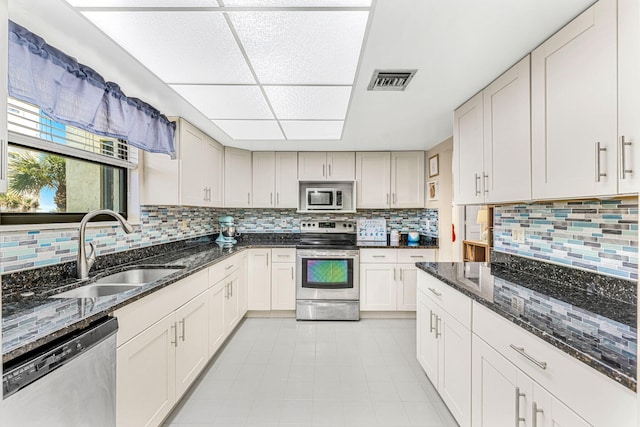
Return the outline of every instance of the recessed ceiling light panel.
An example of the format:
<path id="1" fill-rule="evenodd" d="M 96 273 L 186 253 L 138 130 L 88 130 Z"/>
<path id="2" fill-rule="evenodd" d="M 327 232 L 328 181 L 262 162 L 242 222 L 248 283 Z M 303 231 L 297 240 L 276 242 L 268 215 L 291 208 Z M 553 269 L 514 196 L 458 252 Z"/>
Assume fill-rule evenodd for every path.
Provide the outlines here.
<path id="1" fill-rule="evenodd" d="M 254 120 L 213 120 L 214 124 L 219 127 L 232 138 L 236 140 L 280 140 L 285 139 L 276 121 L 262 120 L 264 121 Z"/>
<path id="2" fill-rule="evenodd" d="M 371 0 L 303 0 L 305 1 L 297 0 L 224 0 L 224 5 L 227 6 L 250 7 L 371 7 Z"/>
<path id="3" fill-rule="evenodd" d="M 344 122 L 342 121 L 281 121 L 280 123 L 285 132 L 288 140 L 338 140 L 341 138 L 342 130 Z"/>
<path id="4" fill-rule="evenodd" d="M 66 0 L 70 5 L 77 7 L 119 7 L 124 8 L 143 7 L 147 7 L 151 8 L 156 7 L 219 7 L 217 0 Z"/>
<path id="5" fill-rule="evenodd" d="M 322 12 L 300 11 L 283 11 L 279 12 L 230 12 L 229 15 L 259 80 L 263 84 L 353 84 L 368 18 L 368 12 L 358 11 L 332 11 Z"/>
<path id="6" fill-rule="evenodd" d="M 211 85 L 170 85 L 175 90 L 190 103 L 210 119 L 272 119 L 274 118 L 260 89 L 256 86 L 241 86 L 231 85 L 227 86 Z"/>
<path id="7" fill-rule="evenodd" d="M 346 115 L 351 92 L 351 86 L 336 86 L 332 87 L 320 86 L 265 86 L 264 89 L 276 115 L 276 119 L 310 119 L 343 120 Z"/>

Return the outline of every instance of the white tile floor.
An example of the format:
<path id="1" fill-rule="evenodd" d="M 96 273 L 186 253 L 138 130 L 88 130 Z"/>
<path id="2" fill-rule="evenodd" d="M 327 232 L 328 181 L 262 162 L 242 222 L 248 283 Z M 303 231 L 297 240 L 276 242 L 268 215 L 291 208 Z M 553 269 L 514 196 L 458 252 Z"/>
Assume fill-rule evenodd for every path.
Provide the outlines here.
<path id="1" fill-rule="evenodd" d="M 272 426 L 306 427 L 317 426 L 408 426 L 453 427 L 457 425 L 415 359 L 415 320 L 364 319 L 358 322 L 298 322 L 294 319 L 249 318 L 245 320 L 218 357 L 167 420 L 165 427 L 190 426 Z"/>

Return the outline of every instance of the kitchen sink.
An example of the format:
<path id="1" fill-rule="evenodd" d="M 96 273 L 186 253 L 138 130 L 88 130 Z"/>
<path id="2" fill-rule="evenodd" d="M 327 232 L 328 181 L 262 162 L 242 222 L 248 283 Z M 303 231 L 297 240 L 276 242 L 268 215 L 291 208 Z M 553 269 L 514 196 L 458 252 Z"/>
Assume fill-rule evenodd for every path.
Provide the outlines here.
<path id="1" fill-rule="evenodd" d="M 95 282 L 54 295 L 50 298 L 94 298 L 108 296 L 128 291 L 160 279 L 181 270 L 181 268 L 136 268 L 115 273 L 99 278 Z"/>

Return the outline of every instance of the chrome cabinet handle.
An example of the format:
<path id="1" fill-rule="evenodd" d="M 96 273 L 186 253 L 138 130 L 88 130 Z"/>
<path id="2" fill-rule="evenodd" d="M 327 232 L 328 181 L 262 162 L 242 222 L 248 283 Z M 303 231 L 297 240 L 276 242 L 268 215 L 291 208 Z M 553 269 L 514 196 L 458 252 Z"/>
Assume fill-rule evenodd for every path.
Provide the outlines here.
<path id="1" fill-rule="evenodd" d="M 273 193 L 270 193 L 270 206 L 274 205 L 273 204 Z"/>
<path id="2" fill-rule="evenodd" d="M 537 406 L 537 404 L 534 400 L 534 402 L 532 402 L 532 427 L 537 427 L 537 421 L 538 413 L 539 413 L 543 414 L 544 413 L 543 409 L 539 409 Z"/>
<path id="3" fill-rule="evenodd" d="M 269 264 L 269 253 L 266 253 L 266 266 L 270 265 Z"/>
<path id="4" fill-rule="evenodd" d="M 225 299 L 228 299 L 228 283 L 226 283 L 225 286 Z"/>
<path id="5" fill-rule="evenodd" d="M 474 174 L 475 180 L 475 195 L 478 196 L 482 193 L 481 192 L 479 186 L 480 181 L 480 177 L 478 174 Z"/>
<path id="6" fill-rule="evenodd" d="M 632 169 L 627 169 L 626 164 L 626 147 L 631 147 L 632 143 L 631 141 L 625 141 L 625 137 L 623 134 L 620 139 L 620 158 L 621 158 L 620 177 L 622 179 L 626 179 L 626 175 L 634 173 Z"/>
<path id="7" fill-rule="evenodd" d="M 428 288 L 432 293 L 439 297 L 442 296 L 442 293 L 438 292 L 436 289 L 432 288 Z"/>
<path id="8" fill-rule="evenodd" d="M 373 255 L 373 258 L 383 258 L 386 256 L 382 255 Z"/>
<path id="9" fill-rule="evenodd" d="M 430 329 L 429 333 L 434 332 L 433 319 L 434 314 L 432 310 L 430 310 Z"/>
<path id="10" fill-rule="evenodd" d="M 403 272 L 402 268 L 399 268 L 399 271 L 400 281 L 403 281 Z"/>
<path id="11" fill-rule="evenodd" d="M 177 330 L 177 326 L 175 322 L 171 325 L 171 329 L 173 329 L 173 334 L 174 338 L 171 342 L 176 348 L 178 344 Z"/>
<path id="12" fill-rule="evenodd" d="M 247 202 L 249 206 L 251 202 L 250 201 L 250 193 L 246 193 L 248 194 L 248 200 L 247 198 L 248 202 Z"/>
<path id="13" fill-rule="evenodd" d="M 526 421 L 525 417 L 520 417 L 520 397 L 524 397 L 525 395 L 526 394 L 520 392 L 520 388 L 516 386 L 515 391 L 515 427 L 519 427 L 520 423 Z"/>
<path id="14" fill-rule="evenodd" d="M 328 167 L 329 176 L 332 176 L 332 171 L 331 164 L 329 164 Z"/>
<path id="15" fill-rule="evenodd" d="M 279 192 L 277 192 L 276 195 L 276 205 L 280 206 L 279 205 Z"/>
<path id="16" fill-rule="evenodd" d="M 394 276 L 393 280 L 396 281 L 396 270 L 394 267 L 393 272 L 393 278 Z"/>
<path id="17" fill-rule="evenodd" d="M 386 193 L 386 202 L 388 206 L 390 202 L 390 197 L 389 193 Z"/>
<path id="18" fill-rule="evenodd" d="M 234 265 L 229 265 L 225 267 L 225 270 L 228 270 L 234 267 Z"/>
<path id="19" fill-rule="evenodd" d="M 419 256 L 411 255 L 410 258 L 419 258 L 421 259 L 425 257 L 423 256 Z"/>
<path id="20" fill-rule="evenodd" d="M 510 347 L 532 362 L 538 366 L 542 369 L 546 369 L 547 365 L 547 362 L 542 362 L 537 360 L 533 357 L 531 355 L 527 354 L 524 348 L 525 347 L 518 347 L 510 343 Z"/>
<path id="21" fill-rule="evenodd" d="M 204 194 L 203 199 L 205 201 L 207 201 L 207 189 L 206 186 L 203 190 Z"/>
<path id="22" fill-rule="evenodd" d="M 483 174 L 483 182 L 484 192 L 485 194 L 489 192 L 488 187 L 488 178 L 489 178 L 488 174 L 484 173 Z"/>
<path id="23" fill-rule="evenodd" d="M 295 268 L 291 267 L 291 279 L 294 280 L 294 269 Z"/>
<path id="24" fill-rule="evenodd" d="M 601 167 L 601 152 L 606 152 L 607 150 L 606 146 L 605 148 L 601 147 L 601 143 L 599 141 L 595 143 L 595 181 L 597 182 L 601 182 L 601 178 L 607 176 L 606 172 L 602 174 Z"/>
<path id="25" fill-rule="evenodd" d="M 180 326 L 181 324 L 181 329 L 182 333 L 180 337 L 180 338 L 184 343 L 185 339 L 185 320 L 183 317 L 183 319 L 179 321 Z"/>
<path id="26" fill-rule="evenodd" d="M 234 297 L 233 296 L 233 282 L 230 282 L 229 287 L 230 285 L 230 298 Z"/>
<path id="27" fill-rule="evenodd" d="M 441 323 L 441 319 L 437 314 L 436 317 L 436 326 L 435 330 L 436 334 L 436 339 L 440 337 L 443 334 L 440 332 L 440 328 L 439 326 Z"/>
<path id="28" fill-rule="evenodd" d="M 322 176 L 325 177 L 325 167 L 327 166 L 323 165 L 323 172 Z"/>
<path id="29" fill-rule="evenodd" d="M 397 195 L 394 191 L 392 194 L 393 198 L 393 204 L 395 205 L 397 202 Z"/>

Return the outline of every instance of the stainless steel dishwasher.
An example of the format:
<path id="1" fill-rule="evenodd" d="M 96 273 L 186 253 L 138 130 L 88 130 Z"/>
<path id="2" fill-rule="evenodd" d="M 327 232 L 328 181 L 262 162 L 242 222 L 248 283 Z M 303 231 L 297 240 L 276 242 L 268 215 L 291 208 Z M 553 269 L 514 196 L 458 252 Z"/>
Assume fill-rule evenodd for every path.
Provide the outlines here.
<path id="1" fill-rule="evenodd" d="M 118 328 L 117 318 L 107 318 L 61 339 L 3 369 L 3 400 L 0 405 L 0 426 L 59 426 L 70 427 L 83 426 L 100 427 L 115 426 L 116 390 L 116 332 Z"/>

